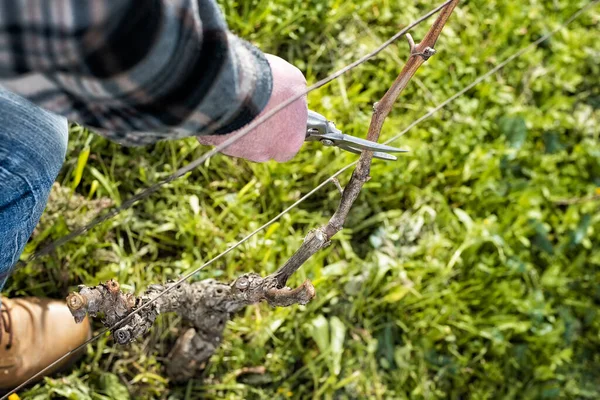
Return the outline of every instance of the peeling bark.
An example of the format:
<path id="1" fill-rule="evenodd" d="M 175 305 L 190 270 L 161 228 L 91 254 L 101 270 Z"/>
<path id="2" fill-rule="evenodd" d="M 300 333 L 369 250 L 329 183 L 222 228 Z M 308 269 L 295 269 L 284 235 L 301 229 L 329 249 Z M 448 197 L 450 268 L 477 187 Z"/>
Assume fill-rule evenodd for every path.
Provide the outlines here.
<path id="1" fill-rule="evenodd" d="M 316 294 L 312 283 L 308 280 L 295 289 L 279 286 L 274 274 L 263 279 L 260 275 L 251 273 L 243 275 L 230 284 L 224 284 L 212 279 L 192 283 L 182 282 L 167 295 L 161 297 L 140 312 L 131 316 L 127 323 L 113 332 L 114 340 L 121 345 L 129 343 L 145 335 L 160 313 L 175 312 L 193 326 L 180 336 L 170 354 L 170 364 L 167 368 L 168 375 L 175 381 L 184 381 L 190 379 L 205 367 L 206 363 L 220 345 L 226 324 L 233 314 L 250 305 L 265 301 L 272 306 L 289 306 L 295 304 L 307 304 Z M 158 296 L 167 287 L 174 285 L 174 281 L 152 285 L 139 297 L 121 291 L 118 282 L 111 280 L 93 287 L 80 286 L 79 291 L 70 294 L 67 298 L 67 303 L 76 321 L 81 322 L 87 313 L 92 317 L 103 315 L 103 325 L 110 327 L 122 320 L 134 311 Z"/>

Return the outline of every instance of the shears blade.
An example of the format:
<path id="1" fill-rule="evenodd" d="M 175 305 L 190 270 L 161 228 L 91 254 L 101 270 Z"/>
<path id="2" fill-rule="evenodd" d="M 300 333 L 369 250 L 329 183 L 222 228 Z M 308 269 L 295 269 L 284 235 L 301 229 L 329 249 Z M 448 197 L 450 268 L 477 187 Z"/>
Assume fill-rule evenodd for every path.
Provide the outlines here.
<path id="1" fill-rule="evenodd" d="M 309 109 L 308 117 L 306 141 L 318 141 L 327 146 L 335 146 L 352 153 L 361 154 L 363 150 L 373 151 L 373 157 L 388 160 L 397 160 L 396 156 L 387 153 L 401 153 L 408 152 L 408 150 L 393 147 L 345 134 L 335 127 L 334 123 L 328 120 L 322 115 Z"/>

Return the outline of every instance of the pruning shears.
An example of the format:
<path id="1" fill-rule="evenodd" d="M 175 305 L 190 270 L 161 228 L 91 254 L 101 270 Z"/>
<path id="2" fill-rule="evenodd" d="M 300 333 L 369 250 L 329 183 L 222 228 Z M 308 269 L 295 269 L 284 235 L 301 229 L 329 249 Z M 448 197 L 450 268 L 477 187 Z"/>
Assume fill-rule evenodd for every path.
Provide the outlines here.
<path id="1" fill-rule="evenodd" d="M 347 151 L 358 154 L 365 150 L 373 151 L 373 157 L 388 160 L 397 160 L 397 157 L 389 153 L 400 153 L 409 151 L 401 149 L 344 134 L 335 127 L 334 123 L 328 120 L 323 115 L 308 109 L 307 133 L 305 141 L 317 141 L 326 146 L 335 146 Z"/>

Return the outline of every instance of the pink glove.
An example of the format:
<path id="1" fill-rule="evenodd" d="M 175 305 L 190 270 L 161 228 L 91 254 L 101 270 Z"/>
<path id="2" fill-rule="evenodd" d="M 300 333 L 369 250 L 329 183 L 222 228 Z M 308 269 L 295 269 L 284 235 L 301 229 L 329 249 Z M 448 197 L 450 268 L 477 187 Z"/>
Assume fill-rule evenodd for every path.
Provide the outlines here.
<path id="1" fill-rule="evenodd" d="M 272 159 L 282 162 L 292 159 L 300 149 L 305 139 L 308 114 L 306 96 L 303 96 L 254 129 L 249 133 L 222 151 L 222 153 L 230 156 L 243 158 L 255 162 L 263 162 Z M 300 70 L 279 57 L 267 54 L 267 59 L 271 67 L 273 80 L 273 88 L 271 97 L 265 108 L 259 116 L 261 116 L 282 102 L 306 90 L 306 80 Z M 199 136 L 198 141 L 203 145 L 218 145 L 239 131 L 235 131 L 225 135 Z"/>

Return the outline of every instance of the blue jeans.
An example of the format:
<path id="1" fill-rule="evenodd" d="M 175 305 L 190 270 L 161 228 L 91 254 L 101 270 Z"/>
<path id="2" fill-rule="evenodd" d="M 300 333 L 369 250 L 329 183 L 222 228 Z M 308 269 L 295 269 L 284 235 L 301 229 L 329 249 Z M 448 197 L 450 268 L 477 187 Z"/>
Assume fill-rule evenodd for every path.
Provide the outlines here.
<path id="1" fill-rule="evenodd" d="M 64 161 L 68 137 L 68 124 L 66 119 L 51 113 L 0 87 L 0 289 L 1 291 L 14 265 L 18 260 L 46 205 L 50 190 Z"/>

